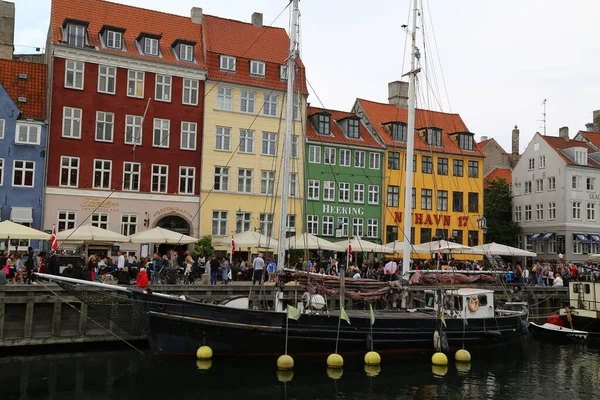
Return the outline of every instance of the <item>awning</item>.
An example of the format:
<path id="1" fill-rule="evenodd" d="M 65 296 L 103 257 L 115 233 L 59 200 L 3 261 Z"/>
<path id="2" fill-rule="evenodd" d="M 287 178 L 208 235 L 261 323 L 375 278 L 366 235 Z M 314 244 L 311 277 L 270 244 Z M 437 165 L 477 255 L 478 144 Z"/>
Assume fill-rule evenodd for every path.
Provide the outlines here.
<path id="1" fill-rule="evenodd" d="M 33 223 L 32 212 L 32 208 L 22 207 L 11 207 L 10 221 L 17 223 Z"/>
<path id="2" fill-rule="evenodd" d="M 543 234 L 544 233 L 534 233 L 536 234 L 532 234 L 529 239 L 532 241 L 535 241 L 540 239 Z"/>
<path id="3" fill-rule="evenodd" d="M 582 242 L 589 242 L 590 240 L 586 234 L 582 233 L 573 233 L 573 238 Z"/>
<path id="4" fill-rule="evenodd" d="M 600 242 L 600 234 L 589 234 L 589 237 L 593 243 L 597 243 Z"/>
<path id="5" fill-rule="evenodd" d="M 551 238 L 555 233 L 553 232 L 546 232 L 548 233 L 544 233 L 542 237 L 541 236 L 539 240 L 550 240 Z"/>

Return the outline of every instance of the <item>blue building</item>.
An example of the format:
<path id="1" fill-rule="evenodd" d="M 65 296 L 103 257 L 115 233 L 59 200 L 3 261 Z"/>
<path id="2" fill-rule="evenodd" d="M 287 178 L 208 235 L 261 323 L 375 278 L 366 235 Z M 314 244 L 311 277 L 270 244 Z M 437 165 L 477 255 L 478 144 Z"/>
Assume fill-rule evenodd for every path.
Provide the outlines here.
<path id="1" fill-rule="evenodd" d="M 45 177 L 47 128 L 46 113 L 46 64 L 11 60 L 0 60 L 0 220 L 9 220 L 38 229 L 42 229 Z M 10 250 L 26 251 L 28 246 L 39 248 L 39 241 L 11 241 Z M 5 248 L 5 243 L 0 243 L 0 249 Z"/>

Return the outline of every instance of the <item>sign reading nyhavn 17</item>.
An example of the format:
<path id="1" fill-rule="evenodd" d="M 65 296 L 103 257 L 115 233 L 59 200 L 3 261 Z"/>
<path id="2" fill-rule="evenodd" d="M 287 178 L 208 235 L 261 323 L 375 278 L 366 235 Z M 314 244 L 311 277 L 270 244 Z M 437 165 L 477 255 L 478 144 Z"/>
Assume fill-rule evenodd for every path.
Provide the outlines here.
<path id="1" fill-rule="evenodd" d="M 416 225 L 420 225 L 451 226 L 451 215 L 428 214 L 418 213 L 413 213 L 413 223 Z M 468 216 L 458 216 L 458 227 L 466 227 L 468 222 Z M 397 224 L 402 222 L 402 212 L 394 212 L 394 220 Z"/>

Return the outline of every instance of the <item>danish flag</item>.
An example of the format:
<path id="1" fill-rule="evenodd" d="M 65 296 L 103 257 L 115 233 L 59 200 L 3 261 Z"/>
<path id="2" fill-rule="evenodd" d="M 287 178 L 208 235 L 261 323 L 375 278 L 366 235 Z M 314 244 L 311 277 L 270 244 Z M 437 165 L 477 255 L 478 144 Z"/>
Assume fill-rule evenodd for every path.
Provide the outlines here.
<path id="1" fill-rule="evenodd" d="M 53 250 L 57 250 L 58 248 L 58 243 L 56 235 L 56 226 L 54 223 L 53 225 L 51 239 L 51 249 Z"/>

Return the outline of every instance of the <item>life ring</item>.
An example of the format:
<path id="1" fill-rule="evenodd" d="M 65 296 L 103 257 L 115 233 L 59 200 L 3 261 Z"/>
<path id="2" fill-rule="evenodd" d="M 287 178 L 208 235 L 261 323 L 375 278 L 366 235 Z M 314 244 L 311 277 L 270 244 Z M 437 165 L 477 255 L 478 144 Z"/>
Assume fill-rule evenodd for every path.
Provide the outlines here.
<path id="1" fill-rule="evenodd" d="M 475 296 L 471 296 L 468 301 L 468 308 L 470 312 L 474 313 L 479 309 L 480 303 L 477 297 Z"/>

